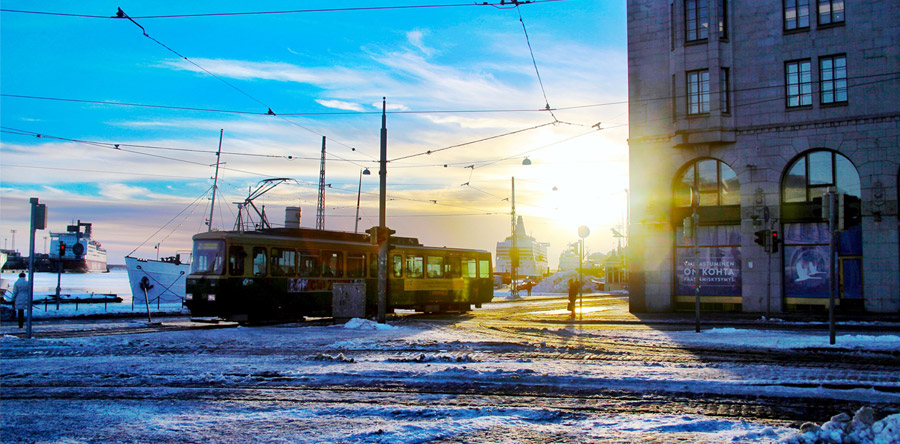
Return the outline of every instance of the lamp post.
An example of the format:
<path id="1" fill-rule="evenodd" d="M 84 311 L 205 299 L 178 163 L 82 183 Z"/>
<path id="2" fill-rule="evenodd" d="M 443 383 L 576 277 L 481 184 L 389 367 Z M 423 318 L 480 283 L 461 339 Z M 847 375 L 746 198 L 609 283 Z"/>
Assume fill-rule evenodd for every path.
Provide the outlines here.
<path id="1" fill-rule="evenodd" d="M 590 233 L 590 229 L 586 226 L 583 225 L 578 228 L 578 234 L 580 238 L 579 265 L 579 299 L 580 303 L 579 314 L 579 320 L 583 320 L 583 269 L 584 247 L 584 240 Z"/>
<path id="2" fill-rule="evenodd" d="M 360 172 L 359 180 L 358 195 L 356 210 L 356 214 L 355 223 L 354 233 L 358 233 L 359 210 L 360 206 L 361 187 L 362 175 L 371 175 L 371 171 L 367 168 L 363 168 Z"/>

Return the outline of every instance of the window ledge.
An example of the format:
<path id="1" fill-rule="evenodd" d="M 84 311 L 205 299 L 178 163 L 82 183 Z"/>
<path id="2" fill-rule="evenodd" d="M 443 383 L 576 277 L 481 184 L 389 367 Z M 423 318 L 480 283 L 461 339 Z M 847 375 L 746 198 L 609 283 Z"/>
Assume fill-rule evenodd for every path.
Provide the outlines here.
<path id="1" fill-rule="evenodd" d="M 838 28 L 846 26 L 844 21 L 839 21 L 841 22 L 834 22 L 826 24 L 818 24 L 816 29 L 819 30 L 823 30 L 833 28 Z"/>
<path id="2" fill-rule="evenodd" d="M 823 108 L 830 108 L 845 107 L 849 105 L 849 101 L 842 101 L 840 102 L 824 103 L 820 103 L 820 107 Z"/>
<path id="3" fill-rule="evenodd" d="M 686 41 L 685 40 L 684 46 L 686 47 L 691 46 L 695 46 L 704 45 L 708 43 L 708 38 L 704 38 L 702 39 Z"/>
<path id="4" fill-rule="evenodd" d="M 786 107 L 786 112 L 802 111 L 814 109 L 812 105 L 804 105 L 802 106 L 797 106 L 789 107 L 791 106 Z"/>
<path id="5" fill-rule="evenodd" d="M 811 28 L 807 26 L 807 27 L 791 29 L 784 29 L 783 32 L 784 35 L 796 34 L 809 32 Z"/>

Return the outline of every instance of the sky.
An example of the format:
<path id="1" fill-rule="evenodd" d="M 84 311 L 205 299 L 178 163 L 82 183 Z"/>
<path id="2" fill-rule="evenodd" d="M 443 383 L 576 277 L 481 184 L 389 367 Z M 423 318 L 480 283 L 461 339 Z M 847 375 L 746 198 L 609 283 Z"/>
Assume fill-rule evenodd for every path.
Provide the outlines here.
<path id="1" fill-rule="evenodd" d="M 264 2 L 258 6 L 240 2 L 32 2 L 7 0 L 0 17 L 0 247 L 28 252 L 29 197 L 47 205 L 49 229 L 36 232 L 35 251 L 46 252 L 48 232 L 59 232 L 76 220 L 93 223 L 94 236 L 109 252 L 109 264 L 120 264 L 128 253 L 143 257 L 169 254 L 190 248 L 190 236 L 206 229 L 220 133 L 222 150 L 213 228 L 233 229 L 238 206 L 264 178 L 291 178 L 253 202 L 264 207 L 272 226 L 282 225 L 286 206 L 301 206 L 301 226 L 315 228 L 322 139 L 326 145 L 325 228 L 352 232 L 359 198 L 359 231 L 378 225 L 378 169 L 382 100 L 387 108 L 387 225 L 403 236 L 416 237 L 426 245 L 494 250 L 510 234 L 512 183 L 515 179 L 515 208 L 530 235 L 549 244 L 551 268 L 584 224 L 592 233 L 584 240 L 588 252 L 607 252 L 617 245 L 610 229 L 625 224 L 628 180 L 626 27 L 625 1 L 573 0 L 539 2 L 515 6 L 424 0 Z M 209 15 L 276 11 L 271 14 Z M 119 7 L 128 17 L 114 18 Z"/>

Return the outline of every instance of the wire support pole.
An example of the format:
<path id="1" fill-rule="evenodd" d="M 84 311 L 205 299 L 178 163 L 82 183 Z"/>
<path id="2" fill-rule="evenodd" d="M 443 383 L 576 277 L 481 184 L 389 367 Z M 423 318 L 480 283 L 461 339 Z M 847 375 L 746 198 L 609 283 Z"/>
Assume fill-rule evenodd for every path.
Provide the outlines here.
<path id="1" fill-rule="evenodd" d="M 212 200 L 210 208 L 210 214 L 208 222 L 208 232 L 212 232 L 212 227 L 214 212 L 214 208 L 216 199 L 217 183 L 220 161 L 221 150 L 224 131 L 224 129 L 220 129 L 220 138 L 218 148 L 216 155 L 216 166 L 214 178 L 214 182 L 212 190 Z"/>
<path id="2" fill-rule="evenodd" d="M 389 234 L 386 225 L 386 191 L 387 139 L 386 116 L 386 98 L 383 96 L 382 125 L 380 135 L 379 206 L 379 225 L 376 231 L 376 239 L 378 243 L 378 290 L 377 313 L 377 323 L 386 323 L 386 304 L 388 288 L 387 287 L 387 261 L 389 242 Z"/>
<path id="3" fill-rule="evenodd" d="M 325 226 L 325 179 L 326 146 L 326 138 L 324 135 L 322 139 L 321 158 L 319 180 L 318 195 L 317 205 L 316 224 L 316 230 L 324 230 Z"/>

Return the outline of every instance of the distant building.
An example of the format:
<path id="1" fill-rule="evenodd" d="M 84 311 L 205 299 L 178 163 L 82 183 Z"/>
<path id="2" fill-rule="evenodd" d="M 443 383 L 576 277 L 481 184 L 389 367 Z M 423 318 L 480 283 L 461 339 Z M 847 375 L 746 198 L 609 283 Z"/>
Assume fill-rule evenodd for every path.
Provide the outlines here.
<path id="1" fill-rule="evenodd" d="M 539 277 L 549 274 L 549 265 L 547 251 L 550 243 L 538 242 L 526 233 L 522 216 L 518 215 L 515 234 L 516 248 L 519 252 L 519 265 L 517 269 L 517 276 L 524 277 L 528 276 Z M 511 273 L 510 250 L 512 246 L 513 237 L 509 236 L 503 241 L 497 243 L 495 272 L 502 273 Z"/>
<path id="2" fill-rule="evenodd" d="M 654 312 L 693 308 L 695 276 L 699 276 L 700 300 L 704 307 L 758 312 L 826 309 L 830 292 L 838 282 L 838 309 L 883 312 L 900 312 L 900 246 L 898 242 L 898 197 L 900 162 L 900 9 L 896 1 L 782 0 L 627 0 L 628 30 L 630 190 L 628 266 L 631 312 Z M 823 194 L 831 188 L 845 196 L 846 226 L 839 238 L 833 275 L 829 247 L 832 235 L 822 214 Z M 692 238 L 683 234 L 683 220 L 691 215 L 696 201 L 699 218 L 699 262 L 695 268 Z M 771 254 L 755 242 L 758 231 L 775 231 L 783 243 Z"/>

